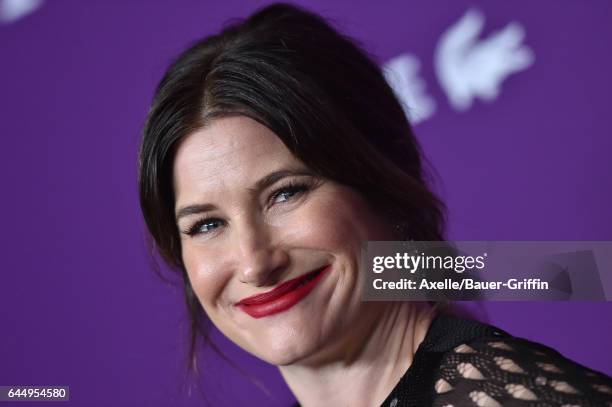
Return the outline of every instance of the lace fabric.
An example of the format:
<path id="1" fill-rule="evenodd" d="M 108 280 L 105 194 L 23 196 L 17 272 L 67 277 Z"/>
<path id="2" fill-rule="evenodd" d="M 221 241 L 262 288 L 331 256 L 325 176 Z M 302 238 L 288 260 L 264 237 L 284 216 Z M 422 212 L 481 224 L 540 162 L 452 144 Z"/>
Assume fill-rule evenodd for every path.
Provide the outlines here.
<path id="1" fill-rule="evenodd" d="M 415 355 L 415 361 L 384 403 L 383 407 L 425 406 L 448 407 L 499 407 L 503 406 L 520 407 L 571 407 L 612 406 L 612 378 L 580 365 L 562 356 L 559 352 L 540 344 L 512 336 L 492 326 L 447 315 L 436 317 L 425 340 Z M 436 364 L 425 369 L 422 363 Z"/>
<path id="2" fill-rule="evenodd" d="M 513 406 L 520 407 L 583 406 L 583 407 L 612 405 L 612 385 L 609 377 L 572 362 L 550 348 L 518 338 L 506 337 L 490 339 L 478 339 L 458 346 L 444 356 L 438 372 L 434 380 L 434 406 L 471 406 L 490 407 Z"/>
<path id="3" fill-rule="evenodd" d="M 543 345 L 513 336 L 493 326 L 475 321 L 444 314 L 436 317 L 432 323 L 425 338 L 414 355 L 413 363 L 383 403 L 381 407 L 499 407 L 503 406 L 518 407 L 612 407 L 612 378 L 569 360 L 556 351 Z"/>

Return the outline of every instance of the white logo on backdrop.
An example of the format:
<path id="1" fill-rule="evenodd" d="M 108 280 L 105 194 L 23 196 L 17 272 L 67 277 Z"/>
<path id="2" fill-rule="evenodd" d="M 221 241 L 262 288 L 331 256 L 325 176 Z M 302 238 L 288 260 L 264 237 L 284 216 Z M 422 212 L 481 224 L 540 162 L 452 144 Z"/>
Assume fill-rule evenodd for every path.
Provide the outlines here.
<path id="1" fill-rule="evenodd" d="M 483 39 L 479 40 L 485 21 L 484 16 L 478 10 L 468 10 L 457 22 L 452 25 L 441 35 L 436 48 L 434 62 L 436 76 L 452 107 L 457 110 L 464 111 L 470 108 L 474 99 L 479 98 L 485 101 L 492 101 L 499 95 L 502 82 L 510 75 L 528 68 L 534 62 L 534 56 L 531 50 L 522 43 L 525 36 L 525 30 L 520 24 L 513 22 Z M 411 122 L 416 124 L 433 116 L 436 110 L 436 101 L 427 93 L 425 80 L 418 75 L 421 63 L 417 57 L 406 52 L 384 63 L 383 70 L 386 79 L 395 92 Z M 0 0 L 0 23 L 12 23 L 34 12 L 43 5 L 44 0 Z"/>
<path id="2" fill-rule="evenodd" d="M 452 107 L 460 112 L 470 108 L 475 98 L 479 98 L 485 101 L 491 101 L 497 98 L 503 81 L 510 75 L 528 68 L 534 61 L 533 52 L 522 43 L 525 36 L 525 30 L 519 23 L 512 22 L 482 40 L 478 39 L 484 25 L 484 16 L 476 10 L 470 10 L 442 34 L 435 50 L 435 73 Z M 416 57 L 408 54 L 403 54 L 385 63 L 383 67 L 387 80 L 398 96 L 409 118 L 416 124 L 434 115 L 436 104 L 432 97 L 427 95 L 425 81 L 418 76 L 420 62 Z"/>
<path id="3" fill-rule="evenodd" d="M 407 54 L 402 54 L 387 62 L 383 68 L 386 80 L 391 85 L 402 105 L 406 114 L 413 124 L 423 121 L 432 116 L 436 108 L 435 100 L 426 94 L 426 84 L 424 80 L 417 75 L 420 67 L 420 63 L 417 57 Z"/>
<path id="4" fill-rule="evenodd" d="M 5 23 L 11 23 L 16 21 L 35 11 L 42 6 L 43 0 L 0 0 L 0 22 Z"/>
<path id="5" fill-rule="evenodd" d="M 440 39 L 435 54 L 435 65 L 438 78 L 447 95 L 452 106 L 459 110 L 465 110 L 470 107 L 474 98 L 479 97 L 484 100 L 489 101 L 494 100 L 499 94 L 501 83 L 511 74 L 525 69 L 533 63 L 534 57 L 530 49 L 521 44 L 526 32 L 521 25 L 513 22 L 509 24 L 504 28 L 479 41 L 478 37 L 482 30 L 484 23 L 484 18 L 482 14 L 474 10 L 470 10 L 456 23 L 447 29 Z"/>

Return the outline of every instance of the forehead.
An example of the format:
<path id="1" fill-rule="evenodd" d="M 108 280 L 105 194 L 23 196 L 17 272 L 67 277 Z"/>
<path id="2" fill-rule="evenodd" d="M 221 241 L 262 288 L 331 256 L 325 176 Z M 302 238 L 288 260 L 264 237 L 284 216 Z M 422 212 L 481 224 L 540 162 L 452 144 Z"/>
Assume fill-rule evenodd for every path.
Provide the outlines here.
<path id="1" fill-rule="evenodd" d="M 249 187 L 258 179 L 277 169 L 287 167 L 295 167 L 299 162 L 276 135 L 265 126 L 254 120 L 243 116 L 234 116 L 215 120 L 206 127 L 186 136 L 177 149 L 173 167 L 173 181 L 177 203 L 183 199 L 195 198 L 201 194 L 208 194 L 217 189 L 229 187 Z"/>

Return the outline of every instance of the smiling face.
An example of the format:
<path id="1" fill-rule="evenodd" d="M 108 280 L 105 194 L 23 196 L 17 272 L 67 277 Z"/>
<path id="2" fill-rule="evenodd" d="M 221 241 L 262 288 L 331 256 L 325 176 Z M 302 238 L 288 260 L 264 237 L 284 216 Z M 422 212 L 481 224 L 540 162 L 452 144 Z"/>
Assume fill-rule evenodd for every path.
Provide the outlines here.
<path id="1" fill-rule="evenodd" d="M 181 237 L 182 257 L 193 289 L 208 316 L 226 336 L 247 351 L 272 364 L 286 365 L 315 355 L 344 334 L 363 315 L 364 305 L 361 301 L 361 280 L 358 272 L 361 244 L 365 240 L 391 240 L 390 226 L 353 190 L 329 180 L 317 177 L 289 151 L 277 136 L 266 127 L 248 117 L 234 116 L 216 120 L 182 140 L 175 157 L 173 172 L 177 221 Z"/>

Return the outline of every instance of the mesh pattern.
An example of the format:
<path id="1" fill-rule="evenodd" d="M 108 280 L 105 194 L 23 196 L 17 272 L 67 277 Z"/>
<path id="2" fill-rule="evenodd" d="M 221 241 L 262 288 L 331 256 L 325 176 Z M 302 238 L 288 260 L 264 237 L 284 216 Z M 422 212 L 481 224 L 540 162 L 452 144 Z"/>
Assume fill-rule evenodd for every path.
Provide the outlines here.
<path id="1" fill-rule="evenodd" d="M 439 368 L 434 377 L 434 406 L 456 407 L 463 406 L 495 407 L 508 406 L 525 407 L 580 406 L 584 407 L 597 406 L 612 406 L 612 381 L 609 377 L 568 360 L 552 349 L 539 344 L 515 337 L 500 337 L 478 338 L 459 345 L 444 354 Z"/>
<path id="2" fill-rule="evenodd" d="M 424 340 L 419 347 L 409 368 L 382 404 L 382 407 L 533 407 L 612 407 L 612 378 L 582 366 L 564 357 L 555 350 L 540 344 L 512 336 L 500 329 L 487 324 L 446 314 L 440 314 L 433 321 Z"/>

